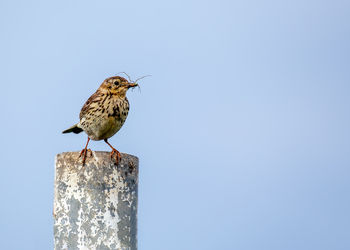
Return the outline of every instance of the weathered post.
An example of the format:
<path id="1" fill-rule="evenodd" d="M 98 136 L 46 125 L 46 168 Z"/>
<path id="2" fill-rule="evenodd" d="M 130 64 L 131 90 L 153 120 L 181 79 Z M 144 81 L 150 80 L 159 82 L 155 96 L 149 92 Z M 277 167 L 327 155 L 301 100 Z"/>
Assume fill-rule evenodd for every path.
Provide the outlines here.
<path id="1" fill-rule="evenodd" d="M 123 154 L 121 162 L 117 165 L 110 158 L 110 152 L 93 152 L 91 156 L 87 158 L 86 165 L 82 166 L 81 160 L 78 160 L 79 156 L 79 152 L 65 152 L 57 155 L 55 163 L 56 170 L 55 175 L 54 220 L 54 242 L 55 250 L 72 249 L 87 249 L 91 250 L 114 249 L 120 249 L 137 250 L 137 205 L 138 183 L 138 158 L 134 156 Z"/>

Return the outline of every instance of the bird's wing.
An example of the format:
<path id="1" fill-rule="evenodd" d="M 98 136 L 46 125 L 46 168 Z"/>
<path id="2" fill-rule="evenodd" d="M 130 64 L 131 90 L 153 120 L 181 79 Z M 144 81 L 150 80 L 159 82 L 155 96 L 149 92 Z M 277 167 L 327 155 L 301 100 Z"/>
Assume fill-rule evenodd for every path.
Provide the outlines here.
<path id="1" fill-rule="evenodd" d="M 93 109 L 97 107 L 99 102 L 101 101 L 102 97 L 103 97 L 101 92 L 97 91 L 92 95 L 91 95 L 84 105 L 83 106 L 80 113 L 79 118 L 81 119 L 88 113 L 90 109 Z"/>

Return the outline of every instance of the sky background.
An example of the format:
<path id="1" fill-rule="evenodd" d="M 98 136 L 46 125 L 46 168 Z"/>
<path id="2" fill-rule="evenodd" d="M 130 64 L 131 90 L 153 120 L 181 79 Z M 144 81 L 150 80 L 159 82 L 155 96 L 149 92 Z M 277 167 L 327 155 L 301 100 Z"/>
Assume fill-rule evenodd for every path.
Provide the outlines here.
<path id="1" fill-rule="evenodd" d="M 145 75 L 153 75 L 140 81 L 141 89 L 127 92 L 131 108 L 125 126 L 109 141 L 120 151 L 138 156 L 140 160 L 138 222 L 138 245 L 140 250 L 311 250 L 350 250 L 350 113 L 350 2 L 346 0 L 236 1 L 223 0 L 133 1 L 66 1 L 32 1 L 0 0 L 0 42 L 1 116 L 0 249 L 46 250 L 53 248 L 53 201 L 54 157 L 58 152 L 82 150 L 86 142 L 86 134 L 61 135 L 61 131 L 78 122 L 78 115 L 83 104 L 105 78 L 125 70 L 133 79 Z M 102 142 L 91 142 L 92 150 L 111 150 Z"/>

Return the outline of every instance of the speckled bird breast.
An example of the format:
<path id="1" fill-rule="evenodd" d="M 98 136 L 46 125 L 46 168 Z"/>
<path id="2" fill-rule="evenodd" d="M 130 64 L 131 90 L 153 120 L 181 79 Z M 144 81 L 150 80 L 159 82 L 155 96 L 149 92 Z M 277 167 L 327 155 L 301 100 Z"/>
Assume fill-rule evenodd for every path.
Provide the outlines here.
<path id="1" fill-rule="evenodd" d="M 111 95 L 106 98 L 97 102 L 92 102 L 89 106 L 89 110 L 81 115 L 80 125 L 85 132 L 86 132 L 90 139 L 95 140 L 100 140 L 107 139 L 111 137 L 120 130 L 124 123 L 127 117 L 129 109 L 129 103 L 126 97 L 124 98 L 116 97 Z"/>

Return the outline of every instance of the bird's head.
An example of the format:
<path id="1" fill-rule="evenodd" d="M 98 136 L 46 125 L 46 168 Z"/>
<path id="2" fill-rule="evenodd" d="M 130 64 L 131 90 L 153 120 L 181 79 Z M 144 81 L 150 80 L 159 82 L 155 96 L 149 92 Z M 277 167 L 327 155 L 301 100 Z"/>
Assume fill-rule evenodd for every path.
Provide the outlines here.
<path id="1" fill-rule="evenodd" d="M 130 82 L 124 78 L 120 76 L 114 76 L 106 79 L 101 85 L 99 89 L 102 91 L 104 91 L 115 95 L 119 95 L 121 97 L 125 97 L 127 90 L 134 87 L 138 86 L 138 84 L 134 82 Z"/>

